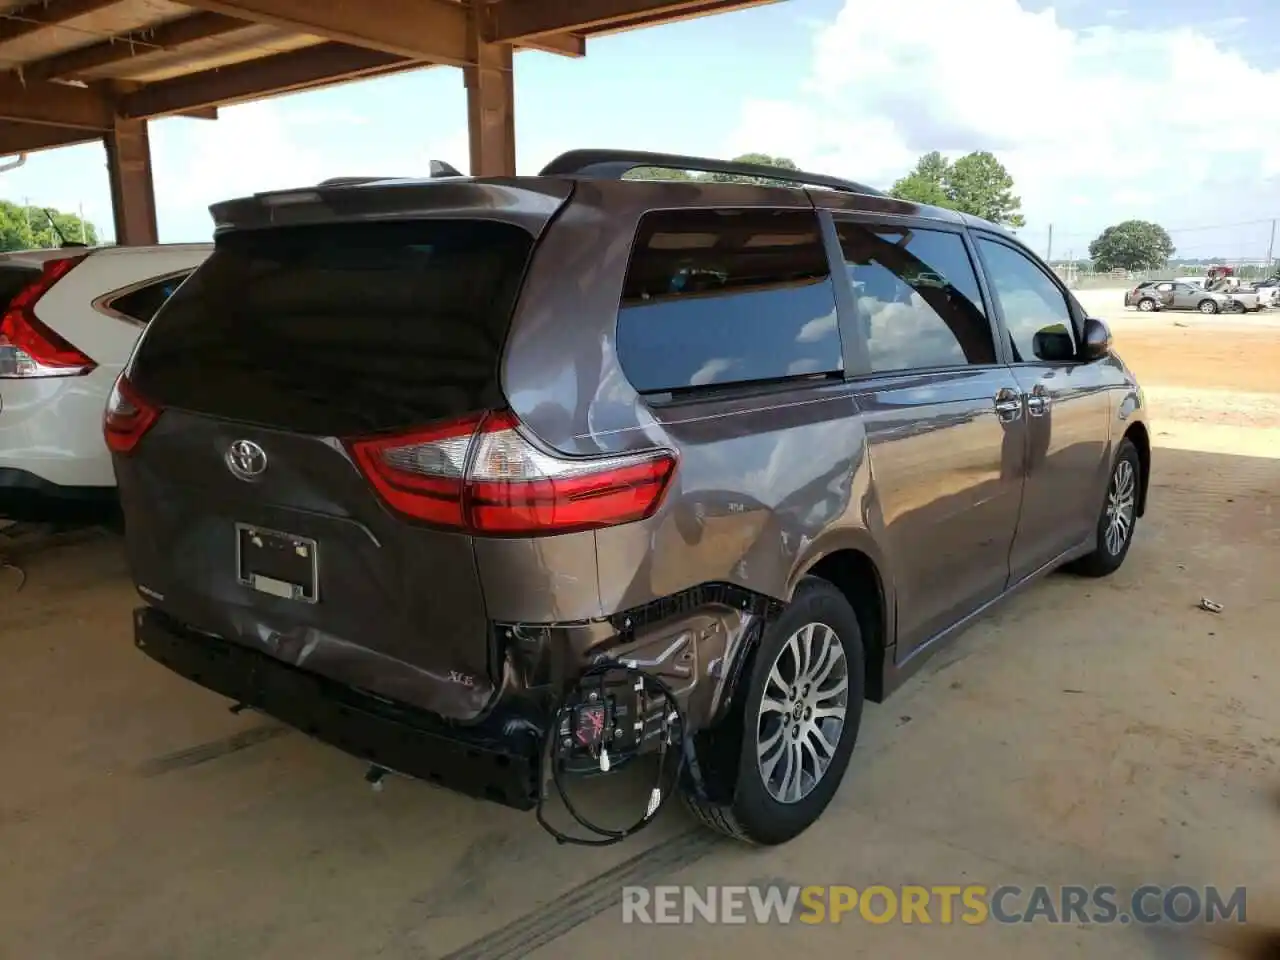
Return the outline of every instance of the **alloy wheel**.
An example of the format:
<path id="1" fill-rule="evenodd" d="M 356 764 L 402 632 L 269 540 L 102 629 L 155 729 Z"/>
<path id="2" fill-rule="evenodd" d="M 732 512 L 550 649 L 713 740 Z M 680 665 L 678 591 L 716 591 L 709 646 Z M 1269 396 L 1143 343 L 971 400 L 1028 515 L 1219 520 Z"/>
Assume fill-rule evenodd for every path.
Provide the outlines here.
<path id="1" fill-rule="evenodd" d="M 808 796 L 824 777 L 831 764 L 843 733 L 848 705 L 848 663 L 843 646 L 834 630 L 824 623 L 812 622 L 800 628 L 785 641 L 769 671 L 760 705 L 757 724 L 757 754 L 759 774 L 771 798 L 782 803 L 796 803 Z"/>
<path id="2" fill-rule="evenodd" d="M 1136 499 L 1136 477 L 1132 463 L 1127 459 L 1121 459 L 1118 463 L 1109 486 L 1106 513 L 1107 523 L 1104 537 L 1106 549 L 1113 556 L 1119 556 L 1131 533 L 1134 519 Z"/>

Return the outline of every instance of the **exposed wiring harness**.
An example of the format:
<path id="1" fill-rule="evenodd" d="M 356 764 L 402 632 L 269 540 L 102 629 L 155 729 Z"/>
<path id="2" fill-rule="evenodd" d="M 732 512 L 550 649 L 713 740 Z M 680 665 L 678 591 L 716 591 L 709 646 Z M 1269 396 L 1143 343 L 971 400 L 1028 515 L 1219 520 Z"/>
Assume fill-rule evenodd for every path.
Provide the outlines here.
<path id="1" fill-rule="evenodd" d="M 568 835 L 553 826 L 545 817 L 544 806 L 548 793 L 544 782 L 540 787 L 536 815 L 539 824 L 560 843 L 588 846 L 609 846 L 633 836 L 653 821 L 674 792 L 679 789 L 682 776 L 688 775 L 691 789 L 701 796 L 703 788 L 692 737 L 684 711 L 671 687 L 659 677 L 615 659 L 602 659 L 588 667 L 560 701 L 548 730 L 542 755 L 550 770 L 549 778 L 566 810 L 577 824 L 594 836 L 586 837 Z M 610 731 L 604 730 L 598 742 L 590 748 L 589 754 L 603 774 L 619 768 L 641 755 L 646 739 L 644 735 L 650 718 L 645 716 L 646 704 L 658 697 L 662 700 L 662 708 L 657 736 L 658 773 L 643 815 L 627 828 L 615 830 L 592 823 L 582 815 L 569 797 L 565 787 L 564 750 L 562 725 L 573 716 L 586 698 L 576 696 L 588 691 L 594 680 L 598 702 L 606 698 L 606 677 L 623 674 L 635 695 L 637 719 L 642 729 L 633 750 L 616 758 L 609 756 Z"/>

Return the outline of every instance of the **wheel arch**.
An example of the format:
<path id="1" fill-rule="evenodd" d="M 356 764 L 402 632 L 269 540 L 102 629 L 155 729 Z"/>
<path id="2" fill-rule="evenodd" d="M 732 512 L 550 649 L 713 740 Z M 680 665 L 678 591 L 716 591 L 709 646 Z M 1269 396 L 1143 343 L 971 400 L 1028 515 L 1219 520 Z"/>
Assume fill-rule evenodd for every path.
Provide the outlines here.
<path id="1" fill-rule="evenodd" d="M 843 548 L 823 555 L 805 569 L 804 575 L 821 579 L 836 587 L 853 608 L 862 636 L 865 664 L 865 697 L 873 702 L 881 702 L 885 695 L 885 665 L 890 633 L 889 600 L 883 576 L 877 564 L 869 554 L 857 548 Z"/>
<path id="2" fill-rule="evenodd" d="M 1140 465 L 1140 478 L 1139 495 L 1136 512 L 1139 517 L 1144 516 L 1146 511 L 1151 463 L 1151 446 L 1149 432 L 1145 424 L 1140 421 L 1132 424 L 1125 431 L 1124 438 L 1130 440 L 1134 445 L 1138 453 Z"/>

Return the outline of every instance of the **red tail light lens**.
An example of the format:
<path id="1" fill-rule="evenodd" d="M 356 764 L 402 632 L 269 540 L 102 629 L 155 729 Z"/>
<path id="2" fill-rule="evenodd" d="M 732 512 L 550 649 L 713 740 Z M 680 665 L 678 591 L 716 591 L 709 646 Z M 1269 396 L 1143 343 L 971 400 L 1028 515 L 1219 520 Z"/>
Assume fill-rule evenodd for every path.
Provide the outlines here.
<path id="1" fill-rule="evenodd" d="M 117 379 L 108 400 L 104 414 L 104 434 L 107 445 L 113 452 L 124 455 L 131 454 L 143 437 L 155 423 L 161 412 L 160 408 L 146 400 L 122 373 Z"/>
<path id="2" fill-rule="evenodd" d="M 348 446 L 364 474 L 389 506 L 406 516 L 444 526 L 464 527 L 463 493 L 466 460 L 472 438 L 481 421 L 481 416 L 477 415 L 430 429 L 393 437 L 350 441 Z"/>
<path id="3" fill-rule="evenodd" d="M 35 305 L 53 286 L 85 258 L 81 256 L 46 261 L 39 276 L 11 299 L 0 321 L 0 378 L 21 379 L 85 375 L 96 368 L 95 362 L 38 319 L 35 314 Z"/>
<path id="4" fill-rule="evenodd" d="M 388 505 L 406 516 L 483 535 L 550 535 L 611 526 L 650 517 L 660 504 L 675 467 L 675 457 L 667 451 L 599 458 L 572 459 L 547 454 L 530 443 L 518 430 L 518 421 L 509 413 L 490 413 L 404 436 L 351 441 L 348 445 L 362 470 Z"/>

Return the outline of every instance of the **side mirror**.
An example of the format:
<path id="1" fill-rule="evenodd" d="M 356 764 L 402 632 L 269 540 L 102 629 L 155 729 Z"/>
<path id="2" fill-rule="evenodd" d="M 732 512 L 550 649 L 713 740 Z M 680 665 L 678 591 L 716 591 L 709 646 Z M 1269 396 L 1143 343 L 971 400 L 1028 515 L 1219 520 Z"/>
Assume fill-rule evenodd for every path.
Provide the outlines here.
<path id="1" fill-rule="evenodd" d="M 1033 350 L 1036 359 L 1051 362 L 1069 362 L 1075 359 L 1075 349 L 1073 341 L 1065 326 L 1061 324 L 1054 324 L 1038 331 L 1033 337 Z"/>
<path id="2" fill-rule="evenodd" d="M 1108 325 L 1104 321 L 1094 318 L 1089 318 L 1085 320 L 1084 331 L 1084 337 L 1080 355 L 1084 361 L 1089 362 L 1100 359 L 1110 354 L 1112 349 L 1112 335 Z"/>

